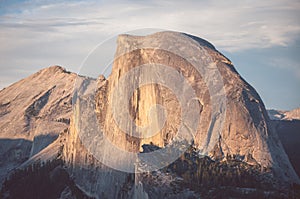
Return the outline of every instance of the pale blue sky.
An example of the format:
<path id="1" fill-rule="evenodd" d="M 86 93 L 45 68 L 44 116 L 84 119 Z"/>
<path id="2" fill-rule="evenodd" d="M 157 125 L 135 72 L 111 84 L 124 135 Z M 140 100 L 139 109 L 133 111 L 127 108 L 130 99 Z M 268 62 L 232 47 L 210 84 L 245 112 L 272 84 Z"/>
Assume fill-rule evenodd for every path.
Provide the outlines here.
<path id="1" fill-rule="evenodd" d="M 14 0 L 0 0 L 0 89 L 45 67 L 56 64 L 61 65 L 72 71 L 76 72 L 87 55 L 97 44 L 114 35 L 136 29 L 147 28 L 154 28 L 186 32 L 208 40 L 215 45 L 217 49 L 231 59 L 239 73 L 256 89 L 262 98 L 267 108 L 286 110 L 292 109 L 300 106 L 300 22 L 300 2 L 296 0 L 244 1 L 216 1 L 212 0 L 196 1 L 123 1 L 119 0 L 113 1 L 70 1 L 30 0 L 26 1 Z"/>

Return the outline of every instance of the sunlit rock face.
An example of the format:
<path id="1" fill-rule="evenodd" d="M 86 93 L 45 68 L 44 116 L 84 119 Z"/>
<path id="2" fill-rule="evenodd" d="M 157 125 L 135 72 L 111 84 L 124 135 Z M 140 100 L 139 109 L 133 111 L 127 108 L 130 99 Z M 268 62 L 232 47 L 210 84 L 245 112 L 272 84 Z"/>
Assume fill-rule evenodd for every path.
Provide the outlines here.
<path id="1" fill-rule="evenodd" d="M 102 75 L 98 80 L 98 85 L 95 98 L 97 119 L 107 138 L 115 145 L 124 150 L 136 152 L 141 151 L 141 145 L 150 143 L 162 147 L 166 146 L 176 138 L 182 121 L 183 106 L 178 99 L 176 92 L 169 87 L 157 81 L 161 79 L 168 82 L 174 82 L 176 88 L 183 93 L 188 93 L 183 81 L 187 81 L 193 90 L 197 100 L 195 108 L 198 112 L 197 127 L 193 135 L 194 144 L 202 154 L 210 156 L 215 159 L 223 159 L 230 155 L 254 165 L 258 164 L 267 168 L 271 167 L 278 171 L 282 169 L 286 171 L 284 178 L 294 178 L 295 174 L 277 137 L 272 131 L 264 105 L 254 88 L 244 81 L 234 68 L 231 62 L 206 41 L 186 34 L 174 32 L 161 32 L 146 36 L 119 35 L 118 45 L 111 75 L 106 80 Z M 200 72 L 196 68 L 204 68 L 208 71 L 211 66 L 218 70 L 223 85 L 212 93 L 208 84 L 207 75 Z M 191 63 L 186 57 L 175 54 L 170 45 L 174 45 L 179 49 L 190 55 L 195 54 L 194 58 L 201 61 Z M 223 89 L 227 101 L 220 101 L 221 105 L 219 110 L 214 110 L 213 98 L 220 94 Z M 154 133 L 148 136 L 146 131 L 139 131 L 140 134 L 135 135 L 136 128 L 152 125 Z M 160 72 L 162 67 L 171 68 L 172 74 Z M 128 111 L 127 115 L 115 115 L 116 105 L 118 113 Z M 121 83 L 121 88 L 117 96 L 115 93 Z M 217 128 L 219 133 L 212 132 L 211 128 Z M 164 110 L 157 108 L 157 104 L 163 106 Z M 153 68 L 159 71 L 153 75 Z M 183 79 L 177 78 L 176 74 L 180 75 Z M 223 119 L 222 125 L 216 125 Z M 202 64 L 195 68 L 195 63 Z M 143 82 L 148 77 L 147 84 Z"/>
<path id="2" fill-rule="evenodd" d="M 63 130 L 69 128 L 70 120 L 72 113 L 72 100 L 73 86 L 77 76 L 75 73 L 71 73 L 59 66 L 51 66 L 40 71 L 28 77 L 23 79 L 0 91 L 0 155 L 1 159 L 0 168 L 0 184 L 8 173 L 41 151 L 54 141 Z M 57 151 L 53 153 L 58 154 Z"/>
<path id="3" fill-rule="evenodd" d="M 0 91 L 0 136 L 1 140 L 0 155 L 0 182 L 6 176 L 7 172 L 22 165 L 30 165 L 40 160 L 45 161 L 59 157 L 63 159 L 67 170 L 74 178 L 77 185 L 89 195 L 101 198 L 199 198 L 196 192 L 180 188 L 182 179 L 171 172 L 177 168 L 171 167 L 166 173 L 162 170 L 140 173 L 145 167 L 142 156 L 153 151 L 164 149 L 171 145 L 180 148 L 185 143 L 192 144 L 196 151 L 185 154 L 191 165 L 182 166 L 180 172 L 185 172 L 191 168 L 197 168 L 200 160 L 204 155 L 210 156 L 216 163 L 227 164 L 223 160 L 234 158 L 248 165 L 247 169 L 258 168 L 271 174 L 270 180 L 297 182 L 297 177 L 271 125 L 262 101 L 254 89 L 240 77 L 229 60 L 216 50 L 213 45 L 202 39 L 182 33 L 172 32 L 161 32 L 142 37 L 127 35 L 119 35 L 117 43 L 117 47 L 111 75 L 107 79 L 102 75 L 95 79 L 75 75 L 57 66 L 47 68 Z M 160 157 L 148 155 L 148 161 L 159 159 L 156 163 L 169 160 L 166 155 Z M 190 183 L 192 174 L 184 176 L 184 181 Z M 176 167 L 186 161 L 183 156 Z"/>
<path id="4" fill-rule="evenodd" d="M 0 130 L 1 128 L 0 138 L 19 138 L 33 140 L 35 136 L 42 135 L 47 135 L 51 134 L 56 135 L 69 126 L 72 108 L 71 104 L 72 100 L 73 87 L 77 76 L 75 73 L 71 73 L 59 66 L 51 66 L 40 71 L 0 91 Z"/>

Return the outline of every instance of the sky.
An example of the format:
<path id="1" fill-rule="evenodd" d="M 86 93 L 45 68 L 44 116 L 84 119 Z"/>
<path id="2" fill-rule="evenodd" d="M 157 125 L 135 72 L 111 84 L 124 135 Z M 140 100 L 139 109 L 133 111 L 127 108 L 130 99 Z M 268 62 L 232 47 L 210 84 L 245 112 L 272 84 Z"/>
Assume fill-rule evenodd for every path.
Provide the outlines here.
<path id="1" fill-rule="evenodd" d="M 0 89 L 5 87 L 43 68 L 53 65 L 60 65 L 71 71 L 78 72 L 83 62 L 87 56 L 96 46 L 118 34 L 143 28 L 170 30 L 188 33 L 200 37 L 209 41 L 221 52 L 230 59 L 241 76 L 255 88 L 262 98 L 267 108 L 271 109 L 288 110 L 300 107 L 300 0 L 286 0 L 218 1 L 214 0 L 186 1 L 164 1 L 160 0 L 144 1 L 131 0 L 101 1 L 88 0 L 84 1 L 28 0 L 0 0 Z"/>

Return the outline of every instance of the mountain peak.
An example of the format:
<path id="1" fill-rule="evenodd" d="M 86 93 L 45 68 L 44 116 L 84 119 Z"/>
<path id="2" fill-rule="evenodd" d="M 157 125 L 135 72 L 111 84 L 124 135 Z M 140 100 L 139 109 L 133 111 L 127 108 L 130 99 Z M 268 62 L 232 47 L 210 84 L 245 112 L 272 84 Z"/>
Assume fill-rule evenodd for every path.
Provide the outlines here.
<path id="1" fill-rule="evenodd" d="M 11 85 L 5 89 L 1 90 L 0 101 L 1 106 L 0 113 L 1 120 L 0 121 L 0 127 L 7 127 L 2 130 L 1 137 L 15 137 L 28 139 L 32 139 L 35 135 L 40 133 L 39 126 L 42 120 L 38 120 L 35 118 L 43 118 L 47 120 L 55 121 L 61 118 L 69 119 L 70 115 L 71 105 L 70 103 L 73 90 L 74 82 L 77 76 L 75 73 L 68 72 L 63 67 L 54 65 L 41 70 Z M 55 132 L 56 134 L 66 127 L 66 125 L 61 125 L 61 122 L 54 122 L 56 126 L 59 126 L 57 131 L 52 128 L 51 132 Z M 14 119 L 16 123 L 12 126 L 8 123 Z M 64 103 L 62 108 L 55 103 Z M 49 110 L 46 109 L 52 106 L 56 108 Z"/>
<path id="2" fill-rule="evenodd" d="M 46 68 L 42 69 L 37 73 L 53 74 L 60 73 L 71 73 L 64 68 L 64 67 L 57 65 L 53 65 Z"/>
<path id="3" fill-rule="evenodd" d="M 176 192 L 176 198 L 188 198 L 185 191 L 205 192 L 212 186 L 218 187 L 232 186 L 256 188 L 276 189 L 299 181 L 273 129 L 263 103 L 255 89 L 242 79 L 228 59 L 215 49 L 213 45 L 202 39 L 185 33 L 166 31 L 144 36 L 120 35 L 111 74 L 107 79 L 100 75 L 97 80 L 91 78 L 78 76 L 57 65 L 43 69 L 0 92 L 0 125 L 2 142 L 5 150 L 0 150 L 0 157 L 9 157 L 6 164 L 0 164 L 0 183 L 13 162 L 16 168 L 26 159 L 28 164 L 39 159 L 43 161 L 58 157 L 63 159 L 65 168 L 74 176 L 75 181 L 84 192 L 107 198 L 157 198 L 168 195 L 173 199 L 174 186 L 187 187 L 192 188 L 183 190 L 183 197 Z M 219 77 L 211 76 L 206 77 L 201 69 L 205 69 L 213 75 L 219 72 Z M 226 96 L 226 101 L 219 97 L 223 91 Z M 214 84 L 222 79 L 222 87 Z M 222 106 L 215 107 L 214 103 Z"/>
<path id="4" fill-rule="evenodd" d="M 149 35 L 143 36 L 132 35 L 126 34 L 122 34 L 118 36 L 118 43 L 121 42 L 121 43 L 125 41 L 130 42 L 128 43 L 135 42 L 140 42 L 142 41 L 144 43 L 151 42 L 156 41 L 154 40 L 161 42 L 159 43 L 164 43 L 168 42 L 168 38 L 175 38 L 179 41 L 183 39 L 187 40 L 186 39 L 187 37 L 195 41 L 202 46 L 203 46 L 216 50 L 216 48 L 209 42 L 204 39 L 198 37 L 193 35 L 181 32 L 171 31 L 160 31 L 162 32 L 157 32 Z"/>
<path id="5" fill-rule="evenodd" d="M 139 152 L 143 144 L 152 143 L 159 147 L 165 147 L 175 139 L 180 129 L 180 122 L 184 119 L 180 118 L 181 111 L 187 109 L 180 107 L 182 103 L 177 100 L 176 93 L 171 93 L 177 89 L 167 89 L 173 86 L 172 82 L 177 82 L 176 88 L 184 88 L 181 92 L 183 96 L 189 96 L 187 86 L 179 85 L 184 81 L 175 79 L 177 74 L 181 74 L 193 87 L 199 101 L 199 112 L 195 118 L 199 118 L 198 126 L 193 135 L 193 140 L 196 147 L 202 154 L 207 155 L 215 159 L 224 159 L 228 156 L 235 156 L 248 163 L 266 168 L 273 168 L 283 180 L 290 178 L 297 181 L 296 175 L 292 168 L 282 147 L 277 145 L 278 141 L 270 125 L 265 107 L 257 92 L 247 82 L 242 79 L 228 59 L 216 50 L 212 44 L 198 37 L 178 32 L 166 31 L 145 36 L 123 35 L 118 36 L 118 44 L 112 71 L 106 82 L 100 84 L 95 97 L 90 97 L 96 100 L 96 109 L 98 122 L 103 130 L 110 141 L 120 148 L 128 151 Z M 150 125 L 149 120 L 156 124 L 152 128 L 160 127 L 160 121 L 163 121 L 163 113 L 158 110 L 153 112 L 151 119 L 147 112 L 153 104 L 161 104 L 167 112 L 166 125 L 156 132 L 155 136 L 138 139 L 131 129 L 136 129 L 140 126 Z M 219 73 L 224 88 L 215 93 L 208 89 L 216 87 L 218 80 L 215 76 L 213 82 L 206 81 L 204 76 L 199 75 L 195 67 L 210 70 L 209 66 L 215 66 Z M 125 116 L 118 121 L 124 121 L 124 128 L 130 135 L 125 135 L 123 130 L 115 122 L 113 115 L 116 107 L 120 108 L 116 112 L 123 113 L 128 108 L 135 123 L 127 122 Z M 221 92 L 226 93 L 226 101 L 223 105 L 227 110 L 219 109 L 211 112 L 213 105 L 212 100 L 219 96 Z M 132 93 L 131 89 L 144 81 L 145 76 L 151 82 L 157 81 L 167 85 L 161 86 L 152 83 L 142 87 Z M 214 126 L 219 127 L 218 131 L 209 131 L 212 125 L 208 118 L 214 118 Z M 113 96 L 114 88 L 120 85 L 120 98 Z M 130 99 L 130 107 L 123 106 L 115 106 L 114 104 L 126 104 L 125 99 Z M 286 168 L 289 177 L 282 173 L 282 168 Z M 79 102 L 85 104 L 90 104 L 93 102 Z M 141 132 L 147 136 L 149 131 Z M 191 63 L 186 59 L 192 57 Z M 226 111 L 224 117 L 219 116 Z M 134 77 L 130 78 L 131 71 Z M 192 125 L 189 129 L 195 129 Z M 217 104 L 222 104 L 219 100 Z M 194 110 L 198 110 L 197 106 Z"/>
<path id="6" fill-rule="evenodd" d="M 58 65 L 53 65 L 51 66 L 50 66 L 44 69 L 44 70 L 57 71 L 65 71 L 67 70 L 63 67 Z"/>
<path id="7" fill-rule="evenodd" d="M 268 113 L 271 120 L 300 120 L 300 108 L 298 108 L 288 111 L 276 110 L 272 109 L 268 110 Z"/>

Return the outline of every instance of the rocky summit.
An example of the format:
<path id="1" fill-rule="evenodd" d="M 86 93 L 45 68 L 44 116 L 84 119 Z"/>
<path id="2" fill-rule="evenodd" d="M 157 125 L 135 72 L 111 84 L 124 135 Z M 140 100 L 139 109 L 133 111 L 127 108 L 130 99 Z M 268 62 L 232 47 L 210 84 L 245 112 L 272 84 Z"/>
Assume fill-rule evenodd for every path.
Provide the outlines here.
<path id="1" fill-rule="evenodd" d="M 2 181 L 9 171 L 19 166 L 27 160 L 33 157 L 57 139 L 59 134 L 69 127 L 72 107 L 72 95 L 74 82 L 78 76 L 74 73 L 67 72 L 64 68 L 57 66 L 52 66 L 36 73 L 0 91 L 0 130 L 1 128 L 0 139 L 1 144 L 0 153 L 1 158 L 0 171 L 0 180 Z"/>
<path id="2" fill-rule="evenodd" d="M 54 190 L 51 194 L 58 198 L 217 198 L 222 196 L 239 198 L 260 197 L 284 198 L 297 197 L 297 188 L 299 181 L 261 99 L 255 90 L 238 74 L 230 60 L 223 55 L 210 43 L 200 38 L 184 33 L 167 31 L 145 36 L 119 35 L 117 42 L 117 46 L 111 74 L 106 79 L 102 74 L 96 79 L 77 75 L 57 66 L 47 68 L 0 91 L 0 115 L 1 159 L 0 170 L 3 184 L 1 193 L 4 198 L 20 194 L 21 188 L 17 189 L 12 185 L 18 185 L 37 192 L 38 184 L 32 189 L 28 181 L 37 182 L 41 179 Z"/>
<path id="3" fill-rule="evenodd" d="M 203 154 L 216 159 L 222 159 L 228 156 L 237 156 L 243 161 L 253 165 L 260 165 L 266 168 L 271 167 L 279 173 L 284 169 L 285 173 L 281 178 L 295 178 L 295 174 L 279 141 L 270 124 L 269 118 L 263 103 L 256 91 L 245 81 L 238 74 L 229 60 L 215 49 L 212 45 L 205 41 L 186 34 L 173 32 L 161 32 L 145 37 L 139 37 L 127 35 L 121 35 L 118 39 L 118 46 L 111 75 L 106 80 L 100 79 L 101 83 L 96 96 L 96 109 L 98 113 L 98 120 L 103 126 L 104 130 L 115 144 L 127 150 L 139 151 L 143 144 L 153 144 L 162 147 L 168 144 L 175 137 L 179 129 L 182 115 L 181 104 L 174 92 L 166 86 L 175 87 L 184 95 L 190 94 L 184 84 L 183 80 L 187 80 L 191 86 L 199 103 L 199 114 L 198 127 L 195 131 L 193 140 L 196 148 Z M 112 111 L 116 105 L 120 106 L 120 112 L 125 112 L 125 109 L 129 108 L 129 113 L 134 122 L 143 126 L 150 120 L 157 125 L 163 116 L 157 110 L 149 117 L 147 112 L 153 104 L 159 104 L 165 107 L 168 117 L 162 130 L 153 136 L 142 139 L 138 139 L 125 133 L 116 123 Z M 199 68 L 215 66 L 224 87 L 212 93 L 205 81 L 205 74 L 200 74 L 186 58 L 178 55 L 180 50 L 172 51 L 171 45 L 184 49 L 185 54 L 198 56 L 201 61 L 194 64 L 202 64 Z M 146 83 L 132 93 L 131 89 L 142 83 L 146 77 L 150 83 L 163 79 L 167 82 L 177 81 L 175 86 L 169 85 L 164 85 L 160 82 L 151 85 Z M 223 89 L 227 100 L 217 102 L 222 103 L 218 110 L 213 110 L 214 106 L 212 101 L 215 95 L 220 95 Z M 126 83 L 118 95 L 123 98 L 114 103 L 113 94 L 116 85 L 123 84 L 123 77 L 127 78 Z M 174 75 L 167 70 L 160 68 L 154 65 L 168 66 L 174 71 Z M 129 107 L 123 106 L 119 103 L 124 99 L 128 99 Z M 224 120 L 222 127 L 216 127 L 218 120 Z M 215 134 L 211 128 L 219 128 L 220 133 Z M 127 75 L 134 68 L 134 78 Z M 182 75 L 183 79 L 176 79 L 176 74 Z M 129 130 L 130 132 L 133 125 L 129 122 Z M 221 117 L 221 111 L 227 112 Z M 127 97 L 128 92 L 134 96 Z M 154 67 L 155 73 L 151 75 Z"/>

